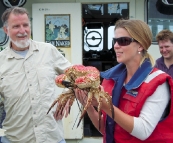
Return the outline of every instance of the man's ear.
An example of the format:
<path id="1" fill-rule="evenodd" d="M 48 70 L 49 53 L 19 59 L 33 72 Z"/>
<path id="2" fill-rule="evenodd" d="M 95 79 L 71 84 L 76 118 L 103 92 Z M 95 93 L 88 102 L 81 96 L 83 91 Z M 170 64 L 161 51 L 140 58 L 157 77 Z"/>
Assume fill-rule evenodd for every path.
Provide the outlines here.
<path id="1" fill-rule="evenodd" d="M 4 32 L 8 35 L 7 32 L 8 34 L 8 30 L 6 26 L 3 27 Z"/>

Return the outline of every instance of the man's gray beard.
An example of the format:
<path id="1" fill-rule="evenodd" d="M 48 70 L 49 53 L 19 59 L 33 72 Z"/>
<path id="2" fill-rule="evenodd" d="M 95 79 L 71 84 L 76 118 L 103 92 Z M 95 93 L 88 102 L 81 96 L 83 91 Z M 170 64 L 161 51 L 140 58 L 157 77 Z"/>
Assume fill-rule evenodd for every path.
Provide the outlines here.
<path id="1" fill-rule="evenodd" d="M 30 44 L 30 39 L 17 41 L 13 41 L 10 37 L 10 41 L 13 43 L 19 48 L 23 49 L 29 46 Z"/>

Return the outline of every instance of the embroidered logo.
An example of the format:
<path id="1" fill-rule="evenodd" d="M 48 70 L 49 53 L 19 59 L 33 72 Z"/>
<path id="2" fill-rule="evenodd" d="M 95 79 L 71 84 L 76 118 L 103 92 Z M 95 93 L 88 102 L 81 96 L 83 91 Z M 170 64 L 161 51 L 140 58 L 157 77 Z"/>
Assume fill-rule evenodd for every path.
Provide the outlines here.
<path id="1" fill-rule="evenodd" d="M 135 97 L 137 96 L 138 92 L 134 90 L 129 90 L 129 92 L 128 90 L 126 94 L 128 94 Z"/>

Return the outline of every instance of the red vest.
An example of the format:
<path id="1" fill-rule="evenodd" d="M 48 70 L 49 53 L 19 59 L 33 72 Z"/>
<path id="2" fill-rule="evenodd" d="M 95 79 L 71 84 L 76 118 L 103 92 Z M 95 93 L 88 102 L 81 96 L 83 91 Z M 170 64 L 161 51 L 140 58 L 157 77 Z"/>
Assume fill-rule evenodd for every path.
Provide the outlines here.
<path id="1" fill-rule="evenodd" d="M 132 91 L 127 92 L 125 88 L 122 90 L 120 99 L 119 104 L 119 109 L 128 114 L 132 116 L 138 117 L 143 106 L 147 98 L 153 94 L 158 86 L 162 84 L 166 81 L 169 83 L 171 92 L 171 103 L 169 115 L 163 120 L 158 123 L 158 124 L 151 135 L 144 141 L 142 141 L 131 135 L 117 124 L 116 123 L 115 128 L 114 135 L 115 143 L 126 143 L 124 142 L 133 143 L 173 143 L 173 92 L 173 82 L 172 78 L 165 73 L 159 73 L 160 70 L 155 69 L 140 86 Z M 102 84 L 104 87 L 105 91 L 109 93 L 111 96 L 114 85 L 114 84 L 113 80 L 108 80 L 104 79 Z M 134 93 L 138 93 L 136 97 L 129 95 L 128 92 Z M 103 136 L 103 143 L 106 143 L 106 133 L 104 133 Z M 107 114 L 103 113 L 104 117 L 104 121 L 106 122 L 106 115 Z M 158 76 L 157 77 L 157 78 L 154 77 Z M 111 86 L 106 86 L 109 85 Z"/>

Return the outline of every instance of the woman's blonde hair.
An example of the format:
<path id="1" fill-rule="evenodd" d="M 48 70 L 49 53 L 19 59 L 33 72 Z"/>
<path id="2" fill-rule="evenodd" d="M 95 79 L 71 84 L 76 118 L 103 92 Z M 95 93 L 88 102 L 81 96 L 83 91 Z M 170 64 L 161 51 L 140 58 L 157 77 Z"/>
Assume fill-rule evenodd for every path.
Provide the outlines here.
<path id="1" fill-rule="evenodd" d="M 142 58 L 141 63 L 143 63 L 143 62 L 146 58 L 150 59 L 152 66 L 154 66 L 155 62 L 151 55 L 147 52 L 147 51 L 151 44 L 152 40 L 152 33 L 148 25 L 144 22 L 140 20 L 118 20 L 115 25 L 115 29 L 113 30 L 116 30 L 118 28 L 125 28 L 132 38 L 133 38 L 141 44 L 144 49 L 142 52 Z"/>

